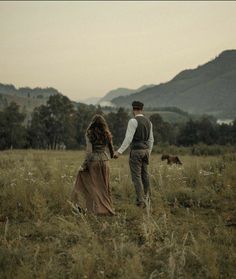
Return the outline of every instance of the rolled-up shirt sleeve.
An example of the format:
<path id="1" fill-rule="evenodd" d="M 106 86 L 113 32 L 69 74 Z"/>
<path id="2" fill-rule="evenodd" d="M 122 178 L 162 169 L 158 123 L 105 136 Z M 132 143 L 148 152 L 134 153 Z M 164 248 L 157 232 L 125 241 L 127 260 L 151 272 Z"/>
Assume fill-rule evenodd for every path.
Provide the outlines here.
<path id="1" fill-rule="evenodd" d="M 133 118 L 129 120 L 126 132 L 125 138 L 120 148 L 118 149 L 118 153 L 122 154 L 129 146 L 130 145 L 132 141 L 136 130 L 138 125 L 138 123 L 136 119 Z"/>
<path id="2" fill-rule="evenodd" d="M 150 133 L 149 138 L 147 142 L 148 144 L 149 154 L 151 154 L 153 146 L 154 140 L 153 131 L 153 127 L 151 122 Z"/>

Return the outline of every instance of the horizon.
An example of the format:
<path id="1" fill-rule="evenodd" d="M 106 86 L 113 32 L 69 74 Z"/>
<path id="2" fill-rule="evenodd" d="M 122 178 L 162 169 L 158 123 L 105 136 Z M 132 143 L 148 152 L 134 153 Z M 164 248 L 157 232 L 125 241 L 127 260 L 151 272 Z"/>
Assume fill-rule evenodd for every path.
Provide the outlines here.
<path id="1" fill-rule="evenodd" d="M 184 69 L 178 73 L 177 73 L 172 77 L 168 80 L 164 82 L 161 82 L 157 84 L 145 84 L 141 85 L 136 88 L 128 88 L 122 87 L 114 88 L 107 92 L 103 95 L 101 96 L 97 96 L 83 97 L 76 100 L 73 100 L 70 98 L 72 101 L 79 102 L 86 101 L 94 99 L 99 99 L 96 101 L 98 101 L 104 97 L 109 93 L 116 90 L 121 89 L 137 90 L 142 87 L 145 86 L 157 86 L 164 83 L 168 82 L 171 80 L 181 72 L 185 70 L 194 70 L 198 67 L 203 65 L 211 61 L 212 60 L 209 60 L 204 63 L 193 68 Z M 31 87 L 27 85 L 17 87 L 15 84 L 7 83 L 9 84 L 3 83 L 2 84 L 0 80 L 0 84 L 6 85 L 6 86 L 10 85 L 9 86 L 13 85 L 16 89 L 17 90 L 24 88 L 36 89 L 38 88 L 45 89 L 52 88 L 57 90 L 58 92 L 63 94 L 64 95 L 65 95 L 59 88 L 51 87 L 52 86 L 41 87 L 40 85 L 35 87 Z M 236 51 L 236 49 L 228 49 L 221 51 L 215 58 L 221 55 L 222 53 L 230 51 Z M 69 96 L 66 95 L 68 98 Z M 213 57 L 212 61 L 214 59 Z"/>
<path id="2" fill-rule="evenodd" d="M 74 101 L 97 97 L 101 98 L 110 91 L 119 88 L 136 89 L 144 85 L 165 83 L 170 80 L 181 71 L 188 69 L 193 69 L 213 59 L 224 51 L 236 48 L 236 38 L 231 36 L 236 28 L 236 21 L 234 15 L 236 11 L 236 2 L 230 2 L 149 2 L 50 2 L 10 2 L 2 1 L 0 5 L 0 33 L 3 42 L 0 46 L 1 60 L 0 75 L 2 84 L 13 84 L 16 88 L 25 87 L 36 88 L 53 87 Z"/>

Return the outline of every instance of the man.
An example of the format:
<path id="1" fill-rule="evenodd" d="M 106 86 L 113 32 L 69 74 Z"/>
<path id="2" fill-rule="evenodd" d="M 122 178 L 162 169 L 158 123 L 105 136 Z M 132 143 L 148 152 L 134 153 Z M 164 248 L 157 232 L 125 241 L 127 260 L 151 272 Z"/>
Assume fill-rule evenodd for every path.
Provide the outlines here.
<path id="1" fill-rule="evenodd" d="M 153 137 L 153 133 L 152 124 L 150 120 L 143 115 L 143 103 L 135 100 L 132 104 L 134 118 L 130 119 L 127 128 L 125 138 L 121 146 L 114 154 L 114 158 L 117 158 L 130 146 L 131 151 L 130 152 L 129 162 L 132 180 L 135 187 L 136 193 L 136 205 L 140 207 L 145 207 L 145 198 L 148 198 L 150 193 L 150 187 L 148 169 L 149 159 L 152 149 L 154 140 Z M 142 187 L 144 191 L 144 198 L 142 192 Z"/>

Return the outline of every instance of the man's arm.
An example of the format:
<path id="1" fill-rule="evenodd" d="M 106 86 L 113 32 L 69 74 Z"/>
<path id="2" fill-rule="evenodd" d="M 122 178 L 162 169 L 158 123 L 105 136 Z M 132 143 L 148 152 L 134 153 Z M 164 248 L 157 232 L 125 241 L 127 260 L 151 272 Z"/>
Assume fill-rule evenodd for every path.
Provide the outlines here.
<path id="1" fill-rule="evenodd" d="M 137 120 L 134 118 L 133 118 L 129 120 L 126 132 L 125 138 L 121 146 L 118 150 L 117 152 L 120 154 L 121 154 L 128 148 L 131 143 L 133 139 L 133 137 L 137 128 L 138 124 Z"/>
<path id="2" fill-rule="evenodd" d="M 152 123 L 150 123 L 151 125 L 149 138 L 147 143 L 148 143 L 149 154 L 151 154 L 151 153 L 153 146 L 154 141 L 153 132 L 153 128 Z"/>

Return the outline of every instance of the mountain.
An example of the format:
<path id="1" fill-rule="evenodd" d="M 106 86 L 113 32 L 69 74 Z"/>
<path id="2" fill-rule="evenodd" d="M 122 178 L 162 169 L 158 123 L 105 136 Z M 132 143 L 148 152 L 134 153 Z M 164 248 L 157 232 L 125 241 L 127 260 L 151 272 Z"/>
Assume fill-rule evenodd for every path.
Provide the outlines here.
<path id="1" fill-rule="evenodd" d="M 25 111 L 25 112 L 29 112 L 33 111 L 34 108 L 46 103 L 51 95 L 60 94 L 61 94 L 59 91 L 51 87 L 47 88 L 41 88 L 37 87 L 37 88 L 22 87 L 18 89 L 13 85 L 4 84 L 0 83 L 0 107 L 1 109 L 6 106 L 12 101 L 20 105 L 21 109 Z"/>
<path id="2" fill-rule="evenodd" d="M 81 99 L 76 102 L 79 102 L 90 105 L 91 104 L 92 105 L 96 105 L 100 99 L 100 97 L 91 97 L 89 98 Z"/>
<path id="3" fill-rule="evenodd" d="M 236 50 L 226 50 L 214 59 L 194 69 L 185 70 L 176 75 L 173 79 L 168 82 L 154 86 L 128 96 L 123 96 L 112 99 L 112 102 L 117 106 L 129 107 L 134 99 L 144 102 L 145 107 L 163 107 L 172 106 L 177 107 L 190 113 L 199 114 L 209 114 L 218 117 L 236 118 Z"/>
<path id="4" fill-rule="evenodd" d="M 99 100 L 98 104 L 99 104 L 102 106 L 115 106 L 111 103 L 112 99 L 113 99 L 117 97 L 126 96 L 136 93 L 137 93 L 148 88 L 150 88 L 154 86 L 155 85 L 143 85 L 137 89 L 119 88 L 109 91 L 104 97 Z"/>

